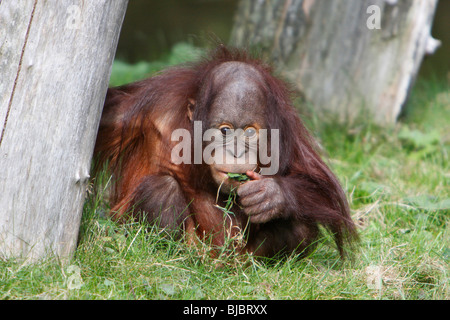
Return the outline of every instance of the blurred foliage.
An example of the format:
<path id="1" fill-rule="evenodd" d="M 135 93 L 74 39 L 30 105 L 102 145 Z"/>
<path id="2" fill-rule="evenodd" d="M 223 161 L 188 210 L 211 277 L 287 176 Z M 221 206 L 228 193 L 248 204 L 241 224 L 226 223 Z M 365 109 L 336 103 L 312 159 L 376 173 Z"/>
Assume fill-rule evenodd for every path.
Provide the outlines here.
<path id="1" fill-rule="evenodd" d="M 159 60 L 149 62 L 143 61 L 133 64 L 128 63 L 120 60 L 115 60 L 112 67 L 112 72 L 110 80 L 110 86 L 117 86 L 132 82 L 146 78 L 167 67 L 184 63 L 197 60 L 201 57 L 205 50 L 186 43 L 182 42 L 174 45 L 170 53 Z"/>
<path id="2" fill-rule="evenodd" d="M 233 17 L 237 7 L 238 0 L 167 0 L 161 1 L 133 0 L 129 2 L 119 41 L 116 58 L 131 63 L 136 63 L 142 60 L 152 61 L 161 59 L 163 55 L 168 54 L 173 46 L 180 42 L 188 42 L 200 47 L 208 45 L 211 39 L 220 39 L 226 44 L 233 24 Z"/>

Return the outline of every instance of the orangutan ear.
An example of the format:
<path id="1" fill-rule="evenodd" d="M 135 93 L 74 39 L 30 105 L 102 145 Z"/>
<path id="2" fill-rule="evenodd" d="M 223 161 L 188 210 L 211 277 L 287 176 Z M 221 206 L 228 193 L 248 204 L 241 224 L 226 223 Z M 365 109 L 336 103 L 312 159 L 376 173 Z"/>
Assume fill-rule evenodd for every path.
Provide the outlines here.
<path id="1" fill-rule="evenodd" d="M 193 99 L 192 98 L 188 98 L 187 115 L 190 121 L 194 120 L 193 119 L 193 114 L 196 101 Z"/>

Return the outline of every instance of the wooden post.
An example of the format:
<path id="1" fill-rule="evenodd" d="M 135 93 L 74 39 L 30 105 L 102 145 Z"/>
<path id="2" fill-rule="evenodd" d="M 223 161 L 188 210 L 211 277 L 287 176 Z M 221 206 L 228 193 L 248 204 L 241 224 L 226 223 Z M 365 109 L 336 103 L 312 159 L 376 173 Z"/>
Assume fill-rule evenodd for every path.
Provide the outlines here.
<path id="1" fill-rule="evenodd" d="M 423 56 L 432 53 L 440 42 L 431 37 L 430 32 L 437 0 L 347 0 L 343 1 L 321 0 L 292 0 L 250 1 L 242 0 L 237 13 L 231 43 L 238 46 L 257 46 L 268 58 L 274 62 L 284 76 L 293 82 L 306 98 L 317 110 L 338 115 L 341 120 L 352 120 L 355 116 L 363 114 L 381 125 L 391 124 L 395 122 L 407 98 L 420 66 Z"/>
<path id="2" fill-rule="evenodd" d="M 89 174 L 91 159 L 103 103 L 107 88 L 112 64 L 128 0 L 1 0 L 0 5 L 0 168 L 0 258 L 18 257 L 33 261 L 51 255 L 56 255 L 62 258 L 70 257 L 75 249 Z"/>

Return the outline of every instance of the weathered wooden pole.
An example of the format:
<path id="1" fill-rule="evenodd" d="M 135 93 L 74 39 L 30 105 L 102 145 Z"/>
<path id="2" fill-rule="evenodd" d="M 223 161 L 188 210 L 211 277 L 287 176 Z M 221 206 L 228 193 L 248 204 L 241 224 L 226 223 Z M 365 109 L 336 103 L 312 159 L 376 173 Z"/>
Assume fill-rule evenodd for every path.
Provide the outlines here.
<path id="1" fill-rule="evenodd" d="M 89 176 L 90 164 L 102 107 L 109 80 L 110 72 L 128 0 L 1 0 L 0 5 L 0 199 L 0 258 L 24 258 L 31 262 L 53 254 L 62 258 L 70 257 L 75 249 L 84 199 Z"/>
<path id="2" fill-rule="evenodd" d="M 237 13 L 231 43 L 238 46 L 257 46 L 269 58 L 288 79 L 292 81 L 314 107 L 324 113 L 337 115 L 344 120 L 349 120 L 361 114 L 383 125 L 394 123 L 399 115 L 418 72 L 423 56 L 434 51 L 439 42 L 432 38 L 430 33 L 437 0 L 347 0 L 343 1 L 321 0 L 289 0 L 251 1 L 241 0 Z"/>

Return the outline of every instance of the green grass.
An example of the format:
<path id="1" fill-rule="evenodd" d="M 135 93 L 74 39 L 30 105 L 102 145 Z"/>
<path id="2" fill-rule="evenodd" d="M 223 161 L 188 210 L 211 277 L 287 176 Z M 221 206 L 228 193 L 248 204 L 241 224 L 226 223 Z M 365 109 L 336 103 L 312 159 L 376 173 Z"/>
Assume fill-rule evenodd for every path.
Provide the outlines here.
<path id="1" fill-rule="evenodd" d="M 78 247 L 73 258 L 66 265 L 53 258 L 33 265 L 24 265 L 17 261 L 0 261 L 0 299 L 450 299 L 449 271 L 450 247 L 449 221 L 450 205 L 450 167 L 449 163 L 450 141 L 450 100 L 449 87 L 445 80 L 419 80 L 414 90 L 405 115 L 395 127 L 386 130 L 364 120 L 351 125 L 341 125 L 324 121 L 312 116 L 306 118 L 307 125 L 318 139 L 329 157 L 329 162 L 342 182 L 350 200 L 353 218 L 358 222 L 361 239 L 350 259 L 342 261 L 328 238 L 321 239 L 316 250 L 304 260 L 292 256 L 282 260 L 264 261 L 248 256 L 237 256 L 234 252 L 224 249 L 216 259 L 210 256 L 212 248 L 206 244 L 191 246 L 173 239 L 162 231 L 137 223 L 119 225 L 103 217 L 108 205 L 101 192 L 91 193 L 85 205 Z"/>

